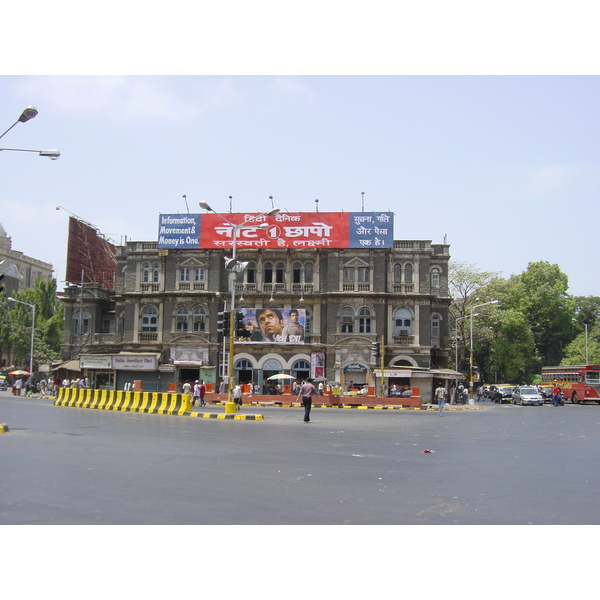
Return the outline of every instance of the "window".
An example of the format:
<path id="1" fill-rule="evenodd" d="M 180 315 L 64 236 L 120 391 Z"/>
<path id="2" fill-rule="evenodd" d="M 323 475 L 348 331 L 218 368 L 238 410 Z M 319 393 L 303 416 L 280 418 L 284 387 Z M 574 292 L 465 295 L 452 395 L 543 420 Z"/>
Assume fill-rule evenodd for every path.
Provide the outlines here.
<path id="1" fill-rule="evenodd" d="M 358 282 L 361 283 L 369 283 L 370 279 L 370 271 L 369 267 L 359 267 L 358 270 Z"/>
<path id="2" fill-rule="evenodd" d="M 266 262 L 264 265 L 264 283 L 269 284 L 273 283 L 273 266 L 271 262 Z"/>
<path id="3" fill-rule="evenodd" d="M 401 265 L 397 263 L 395 263 L 393 269 L 393 280 L 394 284 L 400 284 L 401 282 Z"/>
<path id="4" fill-rule="evenodd" d="M 142 310 L 141 317 L 142 332 L 157 332 L 158 328 L 158 313 L 157 309 L 153 306 L 147 306 Z"/>
<path id="5" fill-rule="evenodd" d="M 90 329 L 91 320 L 88 312 L 84 310 L 78 310 L 74 313 L 73 322 L 73 332 L 76 334 L 80 334 L 87 333 Z"/>
<path id="6" fill-rule="evenodd" d="M 440 272 L 438 268 L 433 268 L 431 271 L 431 287 L 434 288 L 439 288 L 440 286 Z"/>
<path id="7" fill-rule="evenodd" d="M 309 284 L 313 282 L 313 264 L 310 262 L 305 263 L 295 262 L 292 267 L 292 284 Z"/>
<path id="8" fill-rule="evenodd" d="M 202 333 L 206 331 L 206 310 L 202 307 L 195 307 L 192 314 L 193 330 L 194 333 Z"/>
<path id="9" fill-rule="evenodd" d="M 343 281 L 346 283 L 354 283 L 355 277 L 355 269 L 352 267 L 344 267 L 343 272 Z"/>
<path id="10" fill-rule="evenodd" d="M 181 267 L 179 270 L 179 281 L 182 282 L 189 282 L 190 280 L 190 268 L 188 267 Z"/>
<path id="11" fill-rule="evenodd" d="M 404 278 L 405 283 L 409 284 L 413 282 L 413 269 L 412 264 L 408 263 L 407 262 L 404 269 L 405 273 Z"/>
<path id="12" fill-rule="evenodd" d="M 187 307 L 178 307 L 176 311 L 176 332 L 187 332 L 189 325 L 189 313 Z"/>
<path id="13" fill-rule="evenodd" d="M 433 315 L 431 321 L 431 334 L 432 338 L 439 338 L 440 336 L 440 319 L 439 315 Z"/>
<path id="14" fill-rule="evenodd" d="M 194 282 L 204 282 L 205 280 L 205 271 L 204 267 L 195 267 L 194 270 Z"/>
<path id="15" fill-rule="evenodd" d="M 341 310 L 340 315 L 340 333 L 353 333 L 354 329 L 354 309 L 347 307 Z"/>
<path id="16" fill-rule="evenodd" d="M 152 265 L 152 282 L 154 283 L 158 283 L 159 281 L 160 273 L 160 269 L 159 265 L 156 263 Z"/>
<path id="17" fill-rule="evenodd" d="M 142 267 L 142 282 L 145 283 L 149 283 L 150 281 L 150 266 L 148 263 L 144 263 Z"/>
<path id="18" fill-rule="evenodd" d="M 285 281 L 285 267 L 284 263 L 280 262 L 278 264 L 277 262 L 275 273 L 276 279 L 275 283 L 279 284 L 283 284 Z"/>
<path id="19" fill-rule="evenodd" d="M 401 308 L 396 310 L 394 314 L 394 335 L 398 336 L 401 335 L 412 335 L 412 314 L 410 310 L 406 308 Z"/>
<path id="20" fill-rule="evenodd" d="M 251 284 L 256 284 L 256 263 L 252 262 L 249 262 L 245 270 L 244 274 L 246 283 Z"/>
<path id="21" fill-rule="evenodd" d="M 369 308 L 361 308 L 358 313 L 359 319 L 358 318 L 359 324 L 358 329 L 359 333 L 371 333 L 371 321 L 372 313 Z"/>

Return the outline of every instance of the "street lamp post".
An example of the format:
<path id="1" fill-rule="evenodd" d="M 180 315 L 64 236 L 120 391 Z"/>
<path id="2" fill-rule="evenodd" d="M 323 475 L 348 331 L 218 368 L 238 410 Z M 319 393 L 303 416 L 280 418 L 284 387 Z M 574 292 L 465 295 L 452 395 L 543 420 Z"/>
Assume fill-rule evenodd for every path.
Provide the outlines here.
<path id="1" fill-rule="evenodd" d="M 29 372 L 31 377 L 33 374 L 33 358 L 34 338 L 35 316 L 35 305 L 33 305 L 10 297 L 6 299 L 11 302 L 16 302 L 27 306 L 32 309 L 32 323 L 31 330 L 30 353 Z"/>
<path id="2" fill-rule="evenodd" d="M 461 317 L 457 317 L 455 320 L 455 365 L 456 371 L 459 371 L 458 360 L 458 322 L 469 317 L 469 315 L 466 315 Z M 479 316 L 478 314 L 474 314 L 473 317 L 475 316 Z"/>
<path id="3" fill-rule="evenodd" d="M 202 201 L 198 203 L 202 209 L 215 214 L 219 217 L 232 228 L 232 259 L 226 259 L 225 268 L 230 271 L 229 276 L 231 288 L 229 347 L 228 376 L 228 399 L 225 406 L 225 413 L 235 413 L 237 408 L 233 400 L 233 379 L 234 357 L 235 321 L 235 295 L 236 273 L 244 270 L 246 264 L 237 262 L 237 237 L 238 231 L 244 227 L 248 227 L 248 224 L 263 216 L 271 216 L 278 213 L 279 209 L 274 207 L 268 211 L 259 214 L 248 219 L 241 223 L 237 224 L 232 223 L 222 215 L 213 209 L 206 202 Z M 258 226 L 262 229 L 268 228 L 268 223 L 263 223 Z"/>
<path id="4" fill-rule="evenodd" d="M 485 305 L 498 304 L 499 302 L 497 299 L 492 301 L 473 306 L 470 307 L 470 380 L 469 384 L 470 390 L 470 395 L 469 402 L 472 406 L 474 404 L 473 383 L 473 321 L 473 317 L 476 316 L 473 312 L 475 309 Z"/>
<path id="5" fill-rule="evenodd" d="M 20 116 L 5 132 L 0 135 L 0 138 L 4 137 L 4 135 L 20 122 L 24 123 L 38 115 L 38 111 L 34 106 L 30 105 L 24 109 Z"/>
<path id="6" fill-rule="evenodd" d="M 585 357 L 586 365 L 590 364 L 589 363 L 588 342 L 588 324 L 584 323 L 582 323 L 578 320 L 574 318 L 572 320 L 580 324 L 584 325 L 585 329 Z"/>
<path id="7" fill-rule="evenodd" d="M 0 139 L 6 135 L 10 130 L 20 122 L 24 123 L 37 116 L 38 112 L 36 108 L 30 105 L 24 109 L 19 118 L 5 131 L 0 135 Z M 57 160 L 60 156 L 60 152 L 57 150 L 39 150 L 16 148 L 0 148 L 0 151 L 32 152 L 34 152 L 42 156 L 48 157 L 52 160 Z"/>

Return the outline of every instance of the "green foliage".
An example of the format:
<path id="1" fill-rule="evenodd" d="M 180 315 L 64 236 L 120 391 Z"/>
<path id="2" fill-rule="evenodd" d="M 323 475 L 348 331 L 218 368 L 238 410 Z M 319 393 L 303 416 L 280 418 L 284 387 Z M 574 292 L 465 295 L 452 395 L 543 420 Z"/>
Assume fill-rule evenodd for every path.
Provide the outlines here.
<path id="1" fill-rule="evenodd" d="M 63 334 L 63 318 L 64 308 L 62 304 L 58 302 L 56 294 L 56 283 L 54 279 L 47 281 L 39 278 L 33 289 L 25 289 L 13 295 L 15 299 L 35 307 L 35 322 L 33 359 L 34 371 L 41 362 L 50 362 L 59 358 Z M 5 339 L 6 349 L 11 348 L 13 352 L 14 363 L 22 367 L 29 367 L 31 340 L 31 326 L 33 311 L 30 307 L 15 301 L 10 310 L 3 311 L 3 301 L 0 296 L 0 344 Z"/>
<path id="2" fill-rule="evenodd" d="M 561 364 L 566 365 L 577 365 L 586 363 L 586 336 L 584 330 L 566 347 L 564 353 Z M 588 327 L 587 351 L 589 364 L 600 364 L 600 322 L 596 322 L 592 327 Z"/>
<path id="3" fill-rule="evenodd" d="M 499 304 L 474 309 L 477 315 L 473 321 L 474 361 L 479 367 L 485 382 L 529 382 L 535 378 L 543 365 L 560 364 L 562 358 L 571 360 L 578 355 L 577 364 L 585 362 L 585 340 L 581 343 L 583 323 L 600 325 L 600 297 L 574 297 L 568 295 L 568 278 L 557 265 L 540 260 L 529 264 L 527 270 L 508 279 L 502 278 L 493 273 L 479 271 L 472 265 L 465 263 L 450 266 L 450 287 L 453 297 L 450 313 L 459 347 L 459 356 L 468 356 L 469 350 L 470 321 L 469 316 L 472 307 L 497 299 Z M 592 353 L 600 332 L 594 328 L 594 336 L 589 335 L 588 343 L 590 360 L 600 360 L 600 355 Z"/>

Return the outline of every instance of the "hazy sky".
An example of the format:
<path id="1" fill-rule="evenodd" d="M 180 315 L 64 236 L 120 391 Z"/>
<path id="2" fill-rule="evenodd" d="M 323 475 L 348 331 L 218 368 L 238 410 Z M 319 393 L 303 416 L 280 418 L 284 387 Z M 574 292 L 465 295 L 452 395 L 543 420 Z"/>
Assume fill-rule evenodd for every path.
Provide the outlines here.
<path id="1" fill-rule="evenodd" d="M 183 3 L 175 0 L 170 11 L 136 11 L 137 2 L 118 3 L 118 18 L 108 10 L 91 14 L 96 27 L 77 28 L 44 3 L 20 29 L 19 6 L 11 7 L 14 26 L 6 30 L 5 46 L 19 48 L 0 76 L 0 133 L 12 124 L 29 103 L 39 108 L 38 117 L 13 129 L 0 142 L 0 147 L 61 150 L 56 162 L 30 153 L 0 152 L 0 219 L 17 250 L 54 264 L 59 282 L 65 277 L 68 214 L 59 205 L 91 223 L 114 240 L 156 240 L 159 213 L 188 212 L 201 212 L 197 203 L 203 199 L 219 212 L 228 212 L 230 195 L 234 212 L 270 209 L 269 195 L 281 210 L 313 211 L 318 198 L 320 211 L 360 211 L 364 192 L 365 210 L 395 212 L 395 239 L 424 239 L 450 243 L 452 258 L 508 277 L 540 259 L 559 264 L 568 277 L 573 295 L 600 295 L 600 281 L 595 273 L 600 172 L 600 80 L 597 74 L 597 35 L 585 2 L 574 1 L 572 12 L 533 2 L 508 2 L 500 12 L 481 8 L 477 2 L 431 3 L 423 7 L 374 1 L 367 11 L 352 3 L 307 2 L 299 12 L 272 2 L 205 5 L 200 15 L 184 19 Z"/>

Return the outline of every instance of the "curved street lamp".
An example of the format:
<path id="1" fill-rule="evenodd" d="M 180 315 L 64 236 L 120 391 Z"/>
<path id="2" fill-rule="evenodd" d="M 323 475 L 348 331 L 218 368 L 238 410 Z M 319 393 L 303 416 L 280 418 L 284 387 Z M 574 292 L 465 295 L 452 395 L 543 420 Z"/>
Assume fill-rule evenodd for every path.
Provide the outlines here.
<path id="1" fill-rule="evenodd" d="M 473 372 L 473 317 L 476 316 L 473 312 L 475 309 L 483 306 L 497 304 L 501 301 L 498 300 L 491 301 L 476 305 L 470 307 L 470 380 L 469 384 L 470 390 L 470 397 L 469 402 L 471 405 L 474 404 L 474 393 L 473 385 L 474 387 Z"/>
<path id="2" fill-rule="evenodd" d="M 243 271 L 247 263 L 239 263 L 236 258 L 237 250 L 237 232 L 244 227 L 248 227 L 249 223 L 264 216 L 272 216 L 278 213 L 281 209 L 274 207 L 269 210 L 259 214 L 239 224 L 234 224 L 210 207 L 208 203 L 200 200 L 199 205 L 201 209 L 214 213 L 232 228 L 232 258 L 225 258 L 225 263 L 226 269 L 230 271 L 229 277 L 231 285 L 230 329 L 229 351 L 228 374 L 228 399 L 225 406 L 225 413 L 234 413 L 237 409 L 233 399 L 233 378 L 234 356 L 235 300 L 235 293 L 236 273 Z M 267 229 L 269 224 L 265 222 L 257 227 L 261 229 Z"/>
<path id="3" fill-rule="evenodd" d="M 24 123 L 38 115 L 38 111 L 34 106 L 30 105 L 24 109 L 20 116 L 15 123 L 8 128 L 0 137 L 1 139 L 9 131 L 20 122 Z"/>
<path id="4" fill-rule="evenodd" d="M 27 149 L 5 148 L 0 148 L 0 151 L 6 151 L 29 152 L 33 152 L 37 153 L 41 156 L 49 157 L 52 160 L 57 160 L 60 156 L 60 151 L 56 150 L 39 150 Z"/>

